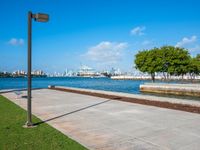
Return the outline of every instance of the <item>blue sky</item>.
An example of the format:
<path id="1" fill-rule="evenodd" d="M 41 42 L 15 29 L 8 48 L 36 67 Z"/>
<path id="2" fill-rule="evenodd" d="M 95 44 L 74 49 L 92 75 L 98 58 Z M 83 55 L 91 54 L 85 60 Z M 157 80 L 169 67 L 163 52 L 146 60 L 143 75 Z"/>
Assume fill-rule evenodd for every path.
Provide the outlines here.
<path id="1" fill-rule="evenodd" d="M 47 72 L 63 72 L 66 68 L 71 69 L 78 69 L 82 63 L 98 70 L 109 69 L 112 67 L 120 68 L 122 70 L 127 71 L 132 68 L 134 56 L 139 50 L 166 45 L 173 45 L 187 48 L 193 56 L 200 52 L 200 8 L 200 1 L 196 0 L 169 0 L 165 1 L 155 0 L 142 0 L 138 1 L 132 0 L 17 0 L 2 0 L 0 3 L 0 16 L 1 20 L 0 25 L 0 71 L 12 71 L 20 69 L 26 70 L 27 66 L 27 13 L 30 9 L 34 13 L 42 12 L 50 14 L 50 21 L 46 23 L 33 22 L 33 69 L 41 69 Z"/>

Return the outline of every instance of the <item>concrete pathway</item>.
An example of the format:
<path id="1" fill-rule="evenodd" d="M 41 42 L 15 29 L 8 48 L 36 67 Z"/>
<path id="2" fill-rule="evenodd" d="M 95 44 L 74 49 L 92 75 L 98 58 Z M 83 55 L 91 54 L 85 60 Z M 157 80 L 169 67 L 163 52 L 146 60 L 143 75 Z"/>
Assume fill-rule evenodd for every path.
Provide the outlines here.
<path id="1" fill-rule="evenodd" d="M 105 150 L 146 150 L 166 149 L 181 150 L 199 150 L 200 146 L 200 115 L 198 114 L 161 108 L 130 103 L 89 96 L 46 89 L 45 89 L 33 91 L 33 113 L 42 120 L 46 120 L 48 124 L 49 124 L 85 146 L 90 149 Z M 22 107 L 26 109 L 26 99 L 21 98 L 11 91 L 10 93 L 4 93 L 3 95 Z"/>

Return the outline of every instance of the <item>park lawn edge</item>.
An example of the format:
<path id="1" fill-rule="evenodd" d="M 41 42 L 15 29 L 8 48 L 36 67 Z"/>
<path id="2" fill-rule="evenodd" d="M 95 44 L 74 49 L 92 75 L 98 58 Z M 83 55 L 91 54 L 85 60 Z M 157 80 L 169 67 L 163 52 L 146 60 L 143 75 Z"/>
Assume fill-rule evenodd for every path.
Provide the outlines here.
<path id="1" fill-rule="evenodd" d="M 75 141 L 49 125 L 47 123 L 43 123 L 33 128 L 25 128 L 21 127 L 25 124 L 26 118 L 26 110 L 25 110 L 9 100 L 5 97 L 1 95 L 0 96 L 0 149 L 6 150 L 9 149 L 31 150 L 36 149 L 38 150 L 43 149 L 54 149 L 58 150 L 60 149 L 79 150 L 86 149 L 86 148 Z M 34 123 L 41 122 L 41 120 L 35 116 L 33 114 L 33 121 Z"/>

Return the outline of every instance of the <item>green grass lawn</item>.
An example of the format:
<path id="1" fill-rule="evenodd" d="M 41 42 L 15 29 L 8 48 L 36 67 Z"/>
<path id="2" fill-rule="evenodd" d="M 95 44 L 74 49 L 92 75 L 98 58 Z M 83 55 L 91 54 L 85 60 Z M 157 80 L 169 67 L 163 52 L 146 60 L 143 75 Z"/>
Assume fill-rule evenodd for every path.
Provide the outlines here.
<path id="1" fill-rule="evenodd" d="M 86 149 L 78 143 L 69 138 L 57 130 L 45 123 L 43 123 L 34 128 L 25 128 L 21 127 L 25 124 L 26 118 L 26 111 L 21 108 L 4 97 L 0 95 L 0 150 L 11 150 L 15 149 L 24 150 L 52 150 L 58 150 L 60 149 L 65 150 L 63 149 L 73 150 Z M 33 116 L 33 121 L 34 123 L 42 121 L 37 118 Z"/>

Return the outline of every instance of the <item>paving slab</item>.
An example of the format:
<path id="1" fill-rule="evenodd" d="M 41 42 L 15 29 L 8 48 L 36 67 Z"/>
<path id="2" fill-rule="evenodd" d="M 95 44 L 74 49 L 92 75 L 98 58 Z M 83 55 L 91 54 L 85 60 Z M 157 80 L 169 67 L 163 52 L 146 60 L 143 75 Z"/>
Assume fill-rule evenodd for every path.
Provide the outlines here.
<path id="1" fill-rule="evenodd" d="M 47 89 L 41 89 L 39 90 L 33 90 L 32 97 L 33 114 L 60 131 L 90 149 L 103 150 L 150 150 L 157 150 L 161 149 L 172 150 L 198 149 L 200 146 L 200 114 L 191 113 L 182 111 L 168 109 L 151 106 L 137 104 L 113 100 L 91 96 L 53 90 Z M 21 107 L 26 109 L 26 99 L 18 96 L 13 92 L 1 94 L 6 97 Z M 23 91 L 23 95 L 26 95 L 26 91 Z"/>

